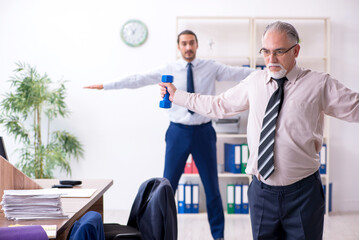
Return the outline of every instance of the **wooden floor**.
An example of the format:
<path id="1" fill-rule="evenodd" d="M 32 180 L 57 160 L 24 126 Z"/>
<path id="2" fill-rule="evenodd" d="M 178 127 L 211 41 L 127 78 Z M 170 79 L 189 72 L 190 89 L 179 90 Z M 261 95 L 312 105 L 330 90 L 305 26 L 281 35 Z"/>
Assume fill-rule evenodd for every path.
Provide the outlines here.
<path id="1" fill-rule="evenodd" d="M 324 240 L 359 240 L 359 212 L 355 213 L 332 213 L 329 217 L 325 216 Z M 178 240 L 212 240 L 206 213 L 201 213 L 199 214 L 185 214 L 187 215 L 179 214 L 178 217 Z M 252 240 L 249 216 L 243 215 L 225 215 L 225 240 L 234 240 L 238 239 L 245 240 Z M 105 215 L 104 220 L 106 223 L 113 222 L 117 222 L 122 224 L 126 224 L 129 215 L 129 211 L 113 211 L 105 209 Z"/>

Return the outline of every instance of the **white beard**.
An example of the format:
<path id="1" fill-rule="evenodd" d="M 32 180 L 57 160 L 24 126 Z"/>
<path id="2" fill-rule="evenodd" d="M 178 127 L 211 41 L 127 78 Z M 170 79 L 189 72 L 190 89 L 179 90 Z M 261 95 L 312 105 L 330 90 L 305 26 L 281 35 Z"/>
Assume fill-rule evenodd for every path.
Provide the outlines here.
<path id="1" fill-rule="evenodd" d="M 269 63 L 267 66 L 267 72 L 271 77 L 275 79 L 279 79 L 285 77 L 287 72 L 287 71 L 281 64 L 277 63 Z M 282 69 L 280 71 L 276 72 L 274 72 L 270 71 L 270 67 L 272 66 L 278 66 Z"/>

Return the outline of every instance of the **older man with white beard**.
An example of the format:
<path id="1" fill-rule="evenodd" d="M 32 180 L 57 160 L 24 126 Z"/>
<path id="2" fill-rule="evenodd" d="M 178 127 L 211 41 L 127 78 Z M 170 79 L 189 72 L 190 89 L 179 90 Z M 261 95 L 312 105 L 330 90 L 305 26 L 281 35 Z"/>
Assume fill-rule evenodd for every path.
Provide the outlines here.
<path id="1" fill-rule="evenodd" d="M 324 114 L 351 122 L 359 122 L 359 94 L 349 89 L 326 73 L 321 73 L 299 67 L 296 62 L 300 50 L 298 33 L 292 25 L 282 22 L 275 22 L 266 27 L 262 40 L 262 48 L 260 52 L 264 58 L 267 69 L 252 74 L 236 86 L 217 96 L 212 96 L 188 93 L 177 89 L 173 84 L 161 83 L 161 96 L 167 92 L 165 86 L 170 94 L 170 100 L 174 103 L 206 116 L 214 118 L 224 118 L 249 109 L 249 113 L 247 129 L 247 138 L 250 151 L 250 156 L 245 173 L 254 175 L 248 191 L 253 239 L 304 239 L 317 240 L 322 239 L 325 201 L 319 171 L 319 153 L 323 140 Z"/>

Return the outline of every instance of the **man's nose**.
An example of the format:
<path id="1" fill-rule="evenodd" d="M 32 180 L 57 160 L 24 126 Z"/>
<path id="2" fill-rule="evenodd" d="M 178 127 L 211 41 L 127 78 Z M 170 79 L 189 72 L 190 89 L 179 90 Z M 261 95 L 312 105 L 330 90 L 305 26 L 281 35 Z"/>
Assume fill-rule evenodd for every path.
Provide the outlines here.
<path id="1" fill-rule="evenodd" d="M 276 54 L 272 53 L 269 55 L 269 62 L 272 63 L 277 63 L 278 62 L 278 58 L 277 58 Z"/>

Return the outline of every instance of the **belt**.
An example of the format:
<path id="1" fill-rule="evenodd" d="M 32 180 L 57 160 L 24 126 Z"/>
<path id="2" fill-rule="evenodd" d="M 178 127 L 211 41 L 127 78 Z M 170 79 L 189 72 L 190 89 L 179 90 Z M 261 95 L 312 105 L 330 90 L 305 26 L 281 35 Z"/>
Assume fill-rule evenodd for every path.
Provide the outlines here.
<path id="1" fill-rule="evenodd" d="M 301 188 L 303 186 L 315 180 L 315 179 L 319 179 L 320 181 L 320 176 L 319 171 L 316 171 L 315 173 L 294 183 L 289 185 L 283 186 L 272 186 L 264 183 L 258 180 L 256 176 L 253 175 L 253 182 L 257 184 L 259 184 L 262 189 L 267 189 L 273 191 L 289 191 Z"/>

